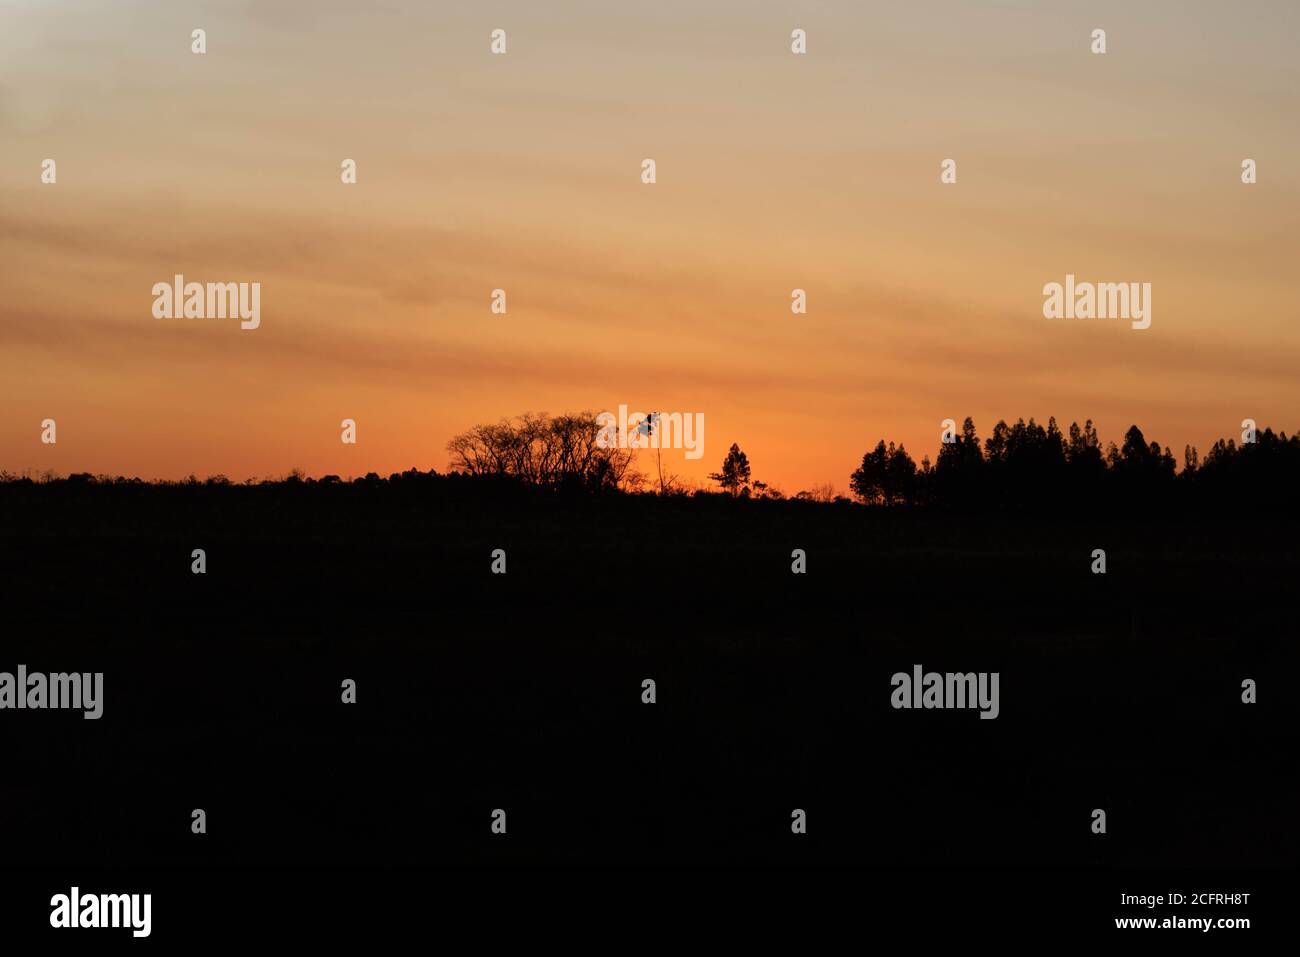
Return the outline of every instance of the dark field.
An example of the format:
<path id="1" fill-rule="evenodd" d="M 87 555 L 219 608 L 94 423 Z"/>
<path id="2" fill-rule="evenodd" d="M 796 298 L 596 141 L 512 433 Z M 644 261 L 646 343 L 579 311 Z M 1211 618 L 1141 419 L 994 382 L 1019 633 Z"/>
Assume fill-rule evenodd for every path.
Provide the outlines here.
<path id="1" fill-rule="evenodd" d="M 1231 516 L 978 514 L 804 503 L 620 497 L 574 499 L 445 481 L 423 485 L 200 487 L 9 485 L 0 489 L 5 625 L 0 671 L 104 671 L 104 717 L 88 722 L 77 712 L 5 711 L 0 731 L 6 769 L 0 787 L 9 859 L 61 866 L 508 864 L 1163 867 L 1278 866 L 1296 862 L 1296 521 Z M 976 710 L 893 710 L 890 677 L 917 664 L 931 671 L 1000 671 L 1000 717 L 981 721 Z M 1092 548 L 1107 549 L 1108 574 L 1090 573 Z M 808 574 L 791 574 L 791 549 L 807 550 Z M 1242 678 L 1259 682 L 1259 703 L 1241 703 Z M 791 834 L 791 809 L 807 811 L 808 834 Z M 507 574 L 490 573 L 492 549 L 507 549 Z M 207 574 L 191 574 L 191 549 L 207 550 Z M 190 833 L 193 808 L 207 811 L 208 834 Z M 1090 833 L 1092 809 L 1106 809 L 1107 834 Z M 657 681 L 658 703 L 641 703 L 641 679 Z M 490 832 L 492 809 L 507 811 L 507 835 Z M 342 679 L 357 681 L 357 704 L 340 703 Z"/>

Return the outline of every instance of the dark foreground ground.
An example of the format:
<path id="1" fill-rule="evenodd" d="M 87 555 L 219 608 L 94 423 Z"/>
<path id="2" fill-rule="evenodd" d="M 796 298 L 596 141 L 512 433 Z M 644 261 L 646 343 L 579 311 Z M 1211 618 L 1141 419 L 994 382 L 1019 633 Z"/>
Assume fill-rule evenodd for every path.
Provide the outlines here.
<path id="1" fill-rule="evenodd" d="M 7 486 L 0 491 L 0 569 L 5 609 L 0 671 L 104 671 L 104 718 L 52 712 L 0 712 L 5 861 L 81 866 L 580 864 L 925 867 L 1285 866 L 1297 861 L 1297 524 L 1294 517 L 972 515 L 811 504 L 639 498 L 583 500 L 501 496 L 468 488 L 323 487 L 197 488 Z M 894 711 L 889 678 L 920 663 L 929 671 L 1000 671 L 1000 718 L 980 721 L 975 711 Z M 1107 549 L 1108 574 L 1090 573 L 1092 548 Z M 808 574 L 790 573 L 792 548 L 807 550 Z M 191 549 L 207 550 L 207 575 L 191 574 Z M 490 573 L 492 549 L 507 549 L 507 574 Z M 1241 703 L 1242 679 L 1258 681 L 1259 703 Z M 807 811 L 808 834 L 791 834 L 792 809 Z M 208 833 L 191 834 L 192 809 L 206 810 Z M 658 703 L 641 703 L 642 679 L 657 681 Z M 1092 809 L 1107 811 L 1107 834 L 1091 833 Z M 343 679 L 357 681 L 358 703 L 340 702 Z M 490 832 L 495 808 L 507 811 L 507 835 Z"/>
<path id="2" fill-rule="evenodd" d="M 104 717 L 94 722 L 68 712 L 0 711 L 0 928 L 50 934 L 51 896 L 71 890 L 152 893 L 156 941 L 249 940 L 260 928 L 337 945 L 346 930 L 368 946 L 401 932 L 448 943 L 456 926 L 485 940 L 512 926 L 534 944 L 587 934 L 602 946 L 676 925 L 669 941 L 720 926 L 770 944 L 779 919 L 799 946 L 895 934 L 1047 940 L 1116 933 L 1119 917 L 1251 918 L 1253 939 L 1290 931 L 1298 854 L 1296 517 L 1271 513 L 1191 514 L 1179 505 L 1134 516 L 1110 507 L 993 515 L 784 502 L 534 496 L 446 481 L 365 486 L 175 487 L 0 485 L 1 671 L 104 671 Z M 1000 672 L 1000 712 L 893 710 L 891 676 L 917 665 L 936 672 Z M 1251 893 L 1248 905 L 1120 906 L 1121 894 Z M 807 551 L 807 575 L 790 573 L 792 549 Z M 1107 575 L 1091 574 L 1093 548 L 1107 550 Z M 1258 681 L 1258 704 L 1242 704 L 1242 679 Z M 207 574 L 191 574 L 192 549 L 207 550 Z M 341 703 L 343 679 L 357 681 L 357 704 Z M 494 548 L 506 549 L 506 575 L 491 574 Z M 793 809 L 807 812 L 807 834 L 791 833 Z M 641 703 L 644 678 L 657 682 L 657 704 Z M 206 811 L 207 834 L 191 833 L 193 809 Z M 506 834 L 491 833 L 493 810 L 506 811 Z M 1105 835 L 1091 833 L 1095 808 L 1107 812 Z"/>

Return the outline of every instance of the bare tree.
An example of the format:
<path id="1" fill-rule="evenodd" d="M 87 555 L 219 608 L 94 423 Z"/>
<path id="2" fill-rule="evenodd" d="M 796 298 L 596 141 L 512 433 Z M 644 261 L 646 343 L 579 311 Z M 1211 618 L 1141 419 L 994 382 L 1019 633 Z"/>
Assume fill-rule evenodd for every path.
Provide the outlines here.
<path id="1" fill-rule="evenodd" d="M 601 431 L 594 412 L 583 412 L 552 417 L 545 413 L 528 413 L 493 424 L 478 425 L 452 438 L 447 445 L 453 471 L 474 475 L 511 476 L 532 485 L 547 486 L 578 484 L 591 488 L 624 488 L 637 484 L 637 475 L 631 470 L 632 452 L 627 449 L 601 447 L 598 438 Z"/>

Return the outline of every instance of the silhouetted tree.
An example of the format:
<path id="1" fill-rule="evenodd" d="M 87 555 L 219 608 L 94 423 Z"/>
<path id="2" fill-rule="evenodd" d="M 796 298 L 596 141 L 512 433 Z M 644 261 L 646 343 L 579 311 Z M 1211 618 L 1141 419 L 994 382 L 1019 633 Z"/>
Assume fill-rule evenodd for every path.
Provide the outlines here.
<path id="1" fill-rule="evenodd" d="M 710 474 L 708 479 L 719 483 L 723 489 L 733 496 L 749 495 L 750 489 L 751 468 L 747 457 L 737 444 L 733 442 L 719 472 Z"/>
<path id="2" fill-rule="evenodd" d="M 888 455 L 886 444 L 882 438 L 873 450 L 865 454 L 859 468 L 850 475 L 849 488 L 863 503 L 871 505 L 884 503 L 885 499 L 886 476 Z"/>
<path id="3" fill-rule="evenodd" d="M 617 489 L 633 479 L 631 450 L 603 446 L 598 440 L 601 430 L 594 412 L 554 416 L 527 413 L 513 420 L 503 420 L 496 424 L 480 425 L 452 438 L 447 445 L 453 471 L 471 475 L 509 477 L 531 485 L 596 489 Z"/>
<path id="4" fill-rule="evenodd" d="M 1165 487 L 1175 477 L 1176 461 L 1168 449 L 1162 450 L 1158 443 L 1147 443 L 1140 429 L 1134 424 L 1126 431 L 1123 443 L 1112 463 L 1112 469 L 1125 495 L 1151 495 Z"/>
<path id="5" fill-rule="evenodd" d="M 937 496 L 940 500 L 954 503 L 981 500 L 984 462 L 977 433 L 972 419 L 968 417 L 964 420 L 961 434 L 954 436 L 953 441 L 942 444 L 934 466 L 933 482 Z"/>
<path id="6" fill-rule="evenodd" d="M 850 490 L 865 504 L 904 504 L 914 501 L 916 493 L 916 466 L 902 445 L 896 447 L 892 442 L 887 446 L 882 439 L 873 450 L 865 454 L 861 466 L 850 477 Z"/>
<path id="7" fill-rule="evenodd" d="M 810 489 L 801 491 L 794 496 L 796 500 L 829 503 L 837 497 L 832 483 L 823 483 L 814 486 Z"/>

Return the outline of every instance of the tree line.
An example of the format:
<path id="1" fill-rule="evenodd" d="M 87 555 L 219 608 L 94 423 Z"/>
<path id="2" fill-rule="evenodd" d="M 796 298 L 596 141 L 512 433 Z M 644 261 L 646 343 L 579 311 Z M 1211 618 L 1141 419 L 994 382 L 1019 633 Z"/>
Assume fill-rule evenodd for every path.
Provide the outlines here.
<path id="1" fill-rule="evenodd" d="M 1064 498 L 1076 502 L 1081 496 L 1102 501 L 1155 501 L 1165 496 L 1217 499 L 1227 503 L 1243 495 L 1242 501 L 1284 501 L 1300 482 L 1300 436 L 1266 430 L 1253 432 L 1252 441 L 1218 440 L 1202 460 L 1196 447 L 1185 446 L 1181 470 L 1171 450 L 1147 439 L 1136 424 L 1126 430 L 1121 444 L 1110 443 L 1104 448 L 1091 420 L 1062 432 L 1052 417 L 1045 426 L 1030 418 L 1011 425 L 999 420 L 982 443 L 969 416 L 959 432 L 941 444 L 933 465 L 927 456 L 917 465 L 903 446 L 879 441 L 850 476 L 850 489 L 859 501 L 875 505 L 1003 505 L 1043 503 Z"/>
<path id="2" fill-rule="evenodd" d="M 1091 420 L 1061 431 L 1053 417 L 1044 426 L 1033 419 L 997 423 L 982 441 L 970 417 L 944 439 L 932 463 L 927 455 L 918 465 L 903 445 L 879 440 L 848 478 L 854 500 L 872 506 L 1016 507 L 1088 501 L 1104 506 L 1169 500 L 1237 506 L 1288 506 L 1300 484 L 1300 437 L 1264 428 L 1241 442 L 1219 439 L 1202 459 L 1196 447 L 1185 447 L 1181 469 L 1170 449 L 1149 441 L 1135 424 L 1125 432 L 1122 443 L 1104 446 Z M 347 482 L 335 474 L 313 479 L 296 470 L 281 478 L 241 483 L 289 487 L 306 485 L 399 486 L 413 491 L 452 481 L 468 491 L 470 484 L 485 495 L 507 486 L 587 494 L 655 490 L 680 495 L 690 491 L 678 477 L 661 475 L 654 483 L 636 469 L 633 449 L 604 446 L 594 412 L 554 416 L 533 413 L 476 426 L 452 438 L 446 446 L 451 461 L 449 474 L 413 469 L 383 478 L 373 472 Z M 784 492 L 754 477 L 748 455 L 733 442 L 718 470 L 708 476 L 728 498 L 784 499 Z M 225 476 L 156 483 L 79 473 L 60 479 L 48 472 L 38 481 L 70 486 L 98 485 L 231 487 Z M 798 500 L 849 502 L 826 483 L 790 497 Z M 0 485 L 31 484 L 31 478 L 0 472 Z M 694 495 L 719 494 L 696 488 Z"/>
<path id="3" fill-rule="evenodd" d="M 966 417 L 960 430 L 945 436 L 933 463 L 925 456 L 918 465 L 903 445 L 879 440 L 849 477 L 849 488 L 856 501 L 873 506 L 937 505 L 965 507 L 1033 505 L 1087 499 L 1103 504 L 1156 502 L 1163 498 L 1284 504 L 1300 485 L 1300 436 L 1263 429 L 1239 444 L 1234 439 L 1218 440 L 1203 459 L 1195 447 L 1185 447 L 1181 470 L 1170 448 L 1148 441 L 1138 426 L 1130 426 L 1119 445 L 1112 442 L 1104 447 L 1091 419 L 1062 433 L 1053 416 L 1044 426 L 1035 420 L 998 421 L 989 435 L 981 441 L 972 418 Z M 782 494 L 751 478 L 752 470 L 747 454 L 733 443 L 719 470 L 708 477 L 732 497 L 780 498 Z M 795 498 L 833 499 L 826 489 L 800 493 Z"/>

